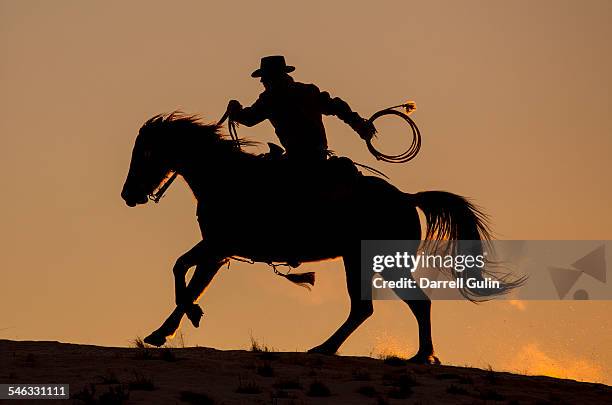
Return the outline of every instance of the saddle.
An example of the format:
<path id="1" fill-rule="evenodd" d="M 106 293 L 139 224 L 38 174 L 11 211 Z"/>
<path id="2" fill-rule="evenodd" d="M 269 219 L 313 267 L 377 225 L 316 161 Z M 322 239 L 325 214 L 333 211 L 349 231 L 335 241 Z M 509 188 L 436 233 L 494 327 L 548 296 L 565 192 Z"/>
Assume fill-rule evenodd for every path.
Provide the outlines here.
<path id="1" fill-rule="evenodd" d="M 271 163 L 275 170 L 280 170 L 288 176 L 288 181 L 293 180 L 300 182 L 306 179 L 307 183 L 314 181 L 319 185 L 330 186 L 340 183 L 351 183 L 362 175 L 352 160 L 346 157 L 339 157 L 330 152 L 327 159 L 321 160 L 314 160 L 306 163 L 300 162 L 299 164 L 292 162 L 282 147 L 274 143 L 268 142 L 269 152 L 259 155 L 260 158 Z"/>

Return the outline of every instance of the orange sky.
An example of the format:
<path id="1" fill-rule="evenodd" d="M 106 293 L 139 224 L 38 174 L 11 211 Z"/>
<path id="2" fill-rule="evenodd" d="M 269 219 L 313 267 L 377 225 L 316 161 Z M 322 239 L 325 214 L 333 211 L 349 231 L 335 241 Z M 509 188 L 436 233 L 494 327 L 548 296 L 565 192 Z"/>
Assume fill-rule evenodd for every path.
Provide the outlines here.
<path id="1" fill-rule="evenodd" d="M 610 174 L 612 67 L 612 1 L 425 1 L 381 2 L 366 6 L 350 2 L 254 3 L 154 2 L 0 1 L 0 119 L 2 190 L 0 204 L 0 338 L 48 340 L 123 346 L 135 337 L 147 335 L 173 308 L 172 264 L 175 258 L 199 239 L 193 198 L 180 181 L 172 187 L 161 205 L 128 209 L 119 196 L 137 129 L 151 115 L 180 108 L 216 121 L 231 97 L 250 104 L 262 88 L 249 75 L 264 54 L 283 53 L 297 69 L 293 76 L 342 97 L 364 116 L 411 98 L 419 104 L 415 117 L 423 133 L 423 148 L 415 162 L 393 166 L 375 162 L 355 133 L 336 119 L 325 119 L 331 149 L 385 171 L 404 192 L 443 189 L 474 198 L 491 216 L 499 239 L 612 239 Z M 503 302 L 478 305 L 462 302 L 434 302 L 433 311 L 434 338 L 440 358 L 447 363 L 551 374 L 612 383 L 611 303 Z M 251 334 L 280 350 L 303 350 L 320 343 L 343 321 L 349 308 L 339 261 L 303 266 L 318 271 L 317 287 L 310 293 L 272 275 L 266 266 L 234 263 L 230 270 L 222 270 L 202 302 L 206 317 L 200 330 L 183 326 L 187 344 L 228 348 L 246 348 Z M 342 353 L 363 354 L 392 350 L 409 354 L 416 348 L 416 325 L 408 309 L 400 302 L 377 302 L 375 315 L 344 344 Z M 395 151 L 403 144 L 399 128 L 388 122 L 381 131 L 385 149 Z M 263 142 L 275 139 L 268 123 L 239 133 Z"/>

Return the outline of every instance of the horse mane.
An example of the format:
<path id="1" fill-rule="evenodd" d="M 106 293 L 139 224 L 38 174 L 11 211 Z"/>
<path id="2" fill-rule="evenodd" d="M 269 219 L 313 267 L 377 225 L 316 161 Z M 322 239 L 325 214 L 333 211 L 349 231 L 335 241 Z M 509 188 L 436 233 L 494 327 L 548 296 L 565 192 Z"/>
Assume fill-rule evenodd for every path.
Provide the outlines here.
<path id="1" fill-rule="evenodd" d="M 196 114 L 188 114 L 176 109 L 174 112 L 159 114 L 154 116 L 145 122 L 140 131 L 156 133 L 161 133 L 170 130 L 177 133 L 187 134 L 190 136 L 194 136 L 196 140 L 213 142 L 229 153 L 238 154 L 248 156 L 254 156 L 252 154 L 236 148 L 236 141 L 226 134 L 222 132 L 223 125 L 219 123 L 205 123 L 202 117 Z M 238 138 L 238 142 L 240 146 L 255 146 L 259 144 L 258 142 L 243 138 Z"/>

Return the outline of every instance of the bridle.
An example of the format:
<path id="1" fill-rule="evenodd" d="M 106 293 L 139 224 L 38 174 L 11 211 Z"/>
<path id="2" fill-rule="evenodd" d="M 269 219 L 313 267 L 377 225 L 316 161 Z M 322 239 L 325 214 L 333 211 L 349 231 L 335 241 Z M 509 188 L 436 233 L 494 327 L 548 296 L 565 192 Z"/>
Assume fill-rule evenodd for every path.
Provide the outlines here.
<path id="1" fill-rule="evenodd" d="M 171 170 L 167 174 L 165 178 L 155 190 L 148 195 L 148 199 L 158 204 L 164 194 L 178 175 L 175 171 Z"/>

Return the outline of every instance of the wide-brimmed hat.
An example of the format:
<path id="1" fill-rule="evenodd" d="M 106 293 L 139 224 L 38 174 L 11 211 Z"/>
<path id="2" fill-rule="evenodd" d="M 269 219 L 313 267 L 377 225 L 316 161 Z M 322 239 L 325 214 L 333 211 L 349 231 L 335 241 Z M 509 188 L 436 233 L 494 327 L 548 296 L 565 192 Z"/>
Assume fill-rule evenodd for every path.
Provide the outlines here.
<path id="1" fill-rule="evenodd" d="M 283 73 L 289 73 L 295 70 L 295 67 L 291 66 L 287 66 L 285 60 L 284 56 L 278 55 L 268 56 L 262 58 L 260 64 L 260 68 L 254 71 L 251 75 L 253 77 L 258 77 L 276 75 Z"/>

